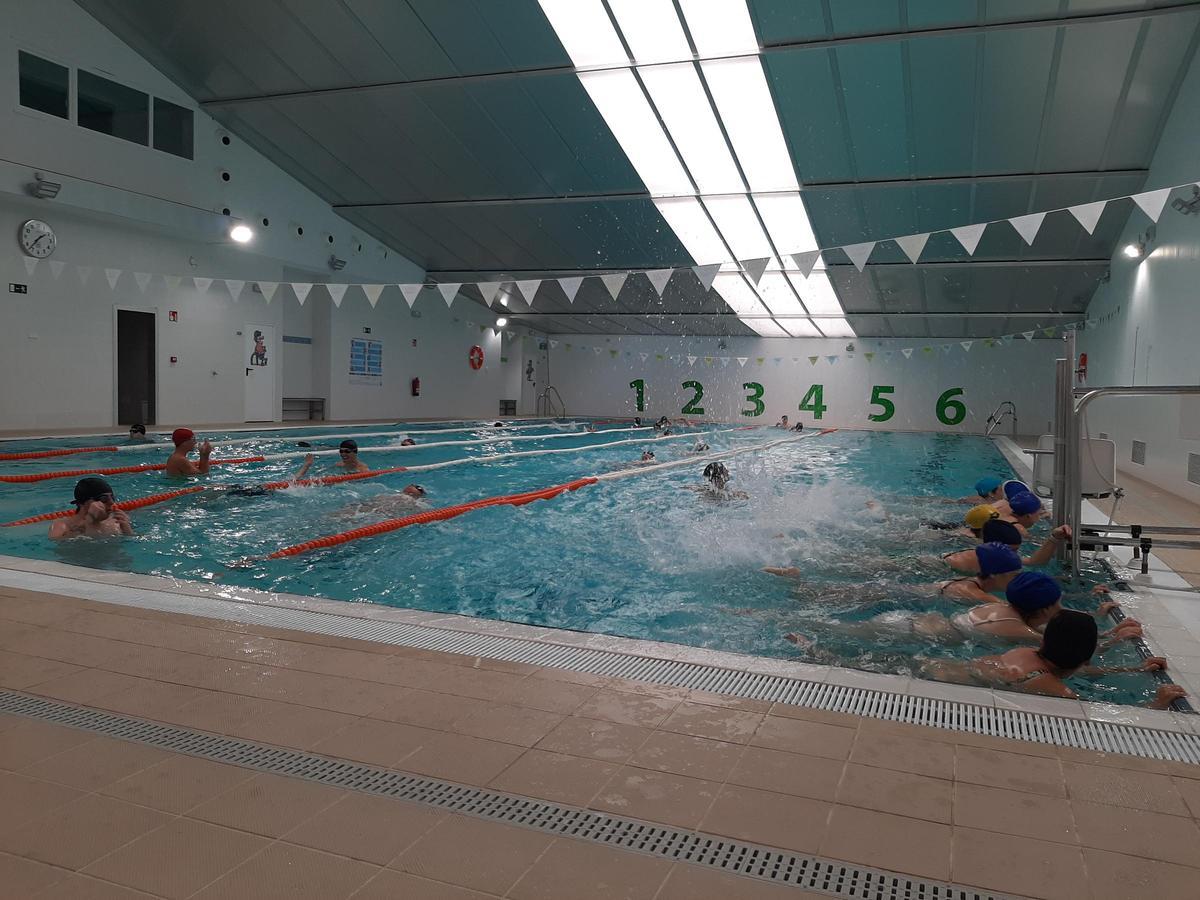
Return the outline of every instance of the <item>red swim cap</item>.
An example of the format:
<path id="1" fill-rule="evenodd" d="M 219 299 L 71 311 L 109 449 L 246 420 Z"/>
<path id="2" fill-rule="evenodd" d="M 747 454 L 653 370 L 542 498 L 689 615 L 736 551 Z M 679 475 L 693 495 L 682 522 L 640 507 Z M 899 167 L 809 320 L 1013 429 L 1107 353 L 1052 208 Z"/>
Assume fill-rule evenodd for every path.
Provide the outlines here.
<path id="1" fill-rule="evenodd" d="M 174 430 L 172 434 L 172 440 L 176 447 L 183 443 L 194 438 L 194 432 L 190 429 L 181 427 Z"/>

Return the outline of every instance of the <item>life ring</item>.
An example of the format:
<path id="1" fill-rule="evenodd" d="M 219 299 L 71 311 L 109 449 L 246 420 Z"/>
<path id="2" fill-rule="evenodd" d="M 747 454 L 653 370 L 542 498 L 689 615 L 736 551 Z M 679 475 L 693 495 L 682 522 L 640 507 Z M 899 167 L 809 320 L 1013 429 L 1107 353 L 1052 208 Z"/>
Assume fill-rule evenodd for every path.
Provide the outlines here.
<path id="1" fill-rule="evenodd" d="M 469 350 L 469 364 L 472 370 L 477 370 L 481 369 L 484 363 L 484 354 L 483 350 L 480 346 L 476 345 Z"/>

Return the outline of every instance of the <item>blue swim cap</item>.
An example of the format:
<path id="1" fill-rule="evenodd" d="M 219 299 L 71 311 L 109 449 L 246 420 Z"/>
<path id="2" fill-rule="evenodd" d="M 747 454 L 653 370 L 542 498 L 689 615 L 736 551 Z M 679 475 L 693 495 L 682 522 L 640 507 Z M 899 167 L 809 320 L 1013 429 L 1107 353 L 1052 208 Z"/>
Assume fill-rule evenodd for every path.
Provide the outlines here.
<path id="1" fill-rule="evenodd" d="M 1003 492 L 1006 498 L 1010 500 L 1017 494 L 1025 492 L 1030 492 L 1030 488 L 1023 482 L 1016 480 L 1008 480 L 1003 483 Z"/>
<path id="2" fill-rule="evenodd" d="M 1014 514 L 1020 516 L 1032 514 L 1038 512 L 1042 507 L 1041 500 L 1031 493 L 1027 491 L 1010 496 L 1009 503 L 1010 508 Z"/>
<path id="3" fill-rule="evenodd" d="M 1002 485 L 1002 479 L 994 476 L 985 476 L 977 481 L 974 486 L 977 493 L 980 497 L 986 497 Z"/>
<path id="4" fill-rule="evenodd" d="M 1020 546 L 1023 542 L 1021 534 L 1015 525 L 1000 519 L 992 519 L 984 524 L 981 530 L 984 543 L 998 543 L 1010 546 Z"/>
<path id="5" fill-rule="evenodd" d="M 1019 555 L 1010 547 L 1005 544 L 993 542 L 983 544 L 975 549 L 981 575 L 988 576 L 1021 570 L 1022 564 Z"/>
<path id="6" fill-rule="evenodd" d="M 1061 587 L 1054 579 L 1041 572 L 1026 571 L 1019 574 L 1006 588 L 1006 598 L 1011 605 L 1022 611 L 1031 612 L 1046 608 L 1059 601 L 1062 595 Z"/>

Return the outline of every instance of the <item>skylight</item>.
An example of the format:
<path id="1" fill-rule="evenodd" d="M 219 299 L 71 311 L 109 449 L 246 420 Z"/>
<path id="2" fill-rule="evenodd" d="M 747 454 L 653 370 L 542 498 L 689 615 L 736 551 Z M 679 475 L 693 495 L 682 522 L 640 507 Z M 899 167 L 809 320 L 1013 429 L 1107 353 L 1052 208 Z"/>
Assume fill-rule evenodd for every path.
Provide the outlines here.
<path id="1" fill-rule="evenodd" d="M 680 0 L 680 6 L 686 19 L 694 43 L 701 58 L 739 54 L 758 54 L 759 46 L 745 0 Z"/>
<path id="2" fill-rule="evenodd" d="M 642 64 L 691 60 L 693 55 L 674 7 L 672 0 L 609 0 L 609 5 L 637 63 Z"/>
<path id="3" fill-rule="evenodd" d="M 726 261 L 730 253 L 713 227 L 699 200 L 693 197 L 658 199 L 653 201 L 658 210 L 697 264 L 703 265 Z"/>
<path id="4" fill-rule="evenodd" d="M 743 194 L 708 196 L 702 198 L 719 231 L 723 235 L 738 259 L 756 259 L 773 256 L 773 251 L 748 198 Z"/>
<path id="5" fill-rule="evenodd" d="M 597 66 L 617 64 L 627 65 L 629 60 L 601 0 L 539 0 L 541 7 L 575 66 L 580 69 Z"/>

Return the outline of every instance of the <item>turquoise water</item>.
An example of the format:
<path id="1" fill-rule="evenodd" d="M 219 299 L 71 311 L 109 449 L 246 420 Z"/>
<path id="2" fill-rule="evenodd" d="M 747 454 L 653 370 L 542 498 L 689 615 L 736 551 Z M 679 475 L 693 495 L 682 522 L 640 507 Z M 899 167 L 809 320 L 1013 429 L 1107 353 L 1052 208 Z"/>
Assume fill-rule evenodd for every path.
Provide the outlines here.
<path id="1" fill-rule="evenodd" d="M 975 436 L 837 431 L 726 460 L 744 499 L 718 503 L 695 491 L 704 463 L 597 484 L 546 502 L 482 509 L 445 522 L 408 528 L 291 558 L 264 560 L 273 550 L 410 512 L 377 513 L 361 506 L 415 481 L 426 488 L 431 508 L 536 489 L 627 466 L 650 446 L 663 462 L 687 457 L 693 439 L 600 446 L 619 441 L 649 441 L 653 432 L 602 423 L 594 435 L 575 425 L 506 430 L 450 424 L 303 429 L 255 434 L 236 446 L 218 448 L 215 457 L 296 452 L 296 458 L 213 468 L 209 485 L 247 484 L 286 478 L 302 464 L 304 435 L 388 431 L 392 434 L 358 440 L 372 469 L 535 450 L 569 451 L 412 472 L 326 487 L 296 488 L 253 498 L 201 493 L 133 512 L 134 538 L 53 544 L 45 538 L 46 524 L 0 529 L 0 553 L 97 567 L 665 641 L 759 655 L 807 660 L 912 675 L 921 658 L 967 657 L 1004 648 L 979 642 L 945 647 L 908 634 L 847 635 L 843 627 L 900 609 L 957 613 L 964 607 L 923 595 L 924 586 L 950 576 L 931 557 L 968 544 L 963 539 L 921 527 L 923 519 L 958 519 L 966 507 L 939 500 L 966 495 L 981 474 L 1008 475 L 1008 465 L 991 441 Z M 74 477 L 31 484 L 0 484 L 0 522 L 66 507 Z M 164 461 L 166 447 L 151 451 L 0 462 L 3 475 Z M 1126 675 L 1072 684 L 1084 698 L 1138 704 L 1153 694 L 1150 676 Z M 110 476 L 121 500 L 156 493 L 188 483 L 156 473 Z M 783 436 L 772 428 L 725 429 L 706 437 L 713 451 L 751 447 Z M 0 443 L 0 452 L 106 443 L 95 438 Z M 799 582 L 763 574 L 764 565 L 795 565 L 805 571 Z M 1136 663 L 1133 650 L 1122 646 L 1104 655 L 1104 664 Z M 394 445 L 411 430 L 446 432 L 414 435 L 419 447 L 402 451 Z M 318 457 L 312 473 L 328 472 L 336 457 Z M 1069 597 L 1069 605 L 1091 609 L 1091 597 Z M 787 642 L 787 633 L 804 634 L 807 646 Z M 441 441 L 475 441 L 448 446 L 420 446 Z M 247 436 L 211 433 L 212 440 Z M 336 437 L 316 449 L 336 447 Z"/>

